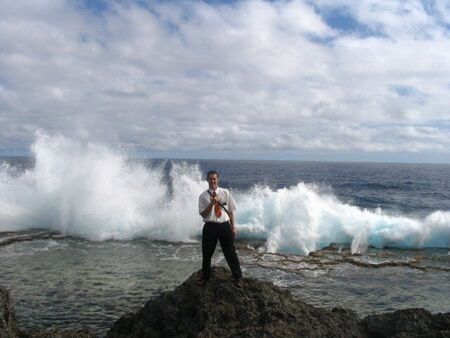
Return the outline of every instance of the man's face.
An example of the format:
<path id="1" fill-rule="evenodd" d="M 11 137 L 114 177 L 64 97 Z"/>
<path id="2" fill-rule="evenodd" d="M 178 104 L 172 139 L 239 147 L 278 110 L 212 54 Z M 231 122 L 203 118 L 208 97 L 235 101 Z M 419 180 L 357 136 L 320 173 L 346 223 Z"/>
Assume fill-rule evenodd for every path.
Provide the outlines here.
<path id="1" fill-rule="evenodd" d="M 209 188 L 213 190 L 216 190 L 218 186 L 219 180 L 217 174 L 210 174 L 207 179 L 209 184 Z"/>

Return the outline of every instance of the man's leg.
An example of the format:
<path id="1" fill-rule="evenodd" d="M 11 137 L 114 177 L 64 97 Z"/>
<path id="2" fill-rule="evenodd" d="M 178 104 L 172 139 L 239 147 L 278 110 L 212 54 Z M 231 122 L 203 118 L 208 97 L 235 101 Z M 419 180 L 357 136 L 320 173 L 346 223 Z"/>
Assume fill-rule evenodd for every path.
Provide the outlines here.
<path id="1" fill-rule="evenodd" d="M 210 277 L 211 271 L 211 259 L 214 253 L 217 243 L 218 238 L 217 233 L 216 224 L 205 223 L 202 233 L 202 258 L 203 256 L 202 269 L 203 279 L 207 281 Z"/>
<path id="2" fill-rule="evenodd" d="M 233 276 L 237 280 L 242 279 L 242 274 L 239 261 L 234 244 L 234 240 L 230 224 L 221 224 L 220 234 L 219 239 L 221 247 L 227 262 L 229 266 Z"/>

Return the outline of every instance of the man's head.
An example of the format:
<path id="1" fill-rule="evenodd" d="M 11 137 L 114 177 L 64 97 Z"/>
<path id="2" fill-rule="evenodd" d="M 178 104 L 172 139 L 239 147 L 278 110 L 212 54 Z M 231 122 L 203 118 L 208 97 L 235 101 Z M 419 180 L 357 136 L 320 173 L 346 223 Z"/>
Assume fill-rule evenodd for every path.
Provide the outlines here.
<path id="1" fill-rule="evenodd" d="M 216 171 L 212 170 L 207 173 L 207 179 L 209 186 L 210 189 L 215 190 L 217 189 L 219 181 L 219 173 Z"/>

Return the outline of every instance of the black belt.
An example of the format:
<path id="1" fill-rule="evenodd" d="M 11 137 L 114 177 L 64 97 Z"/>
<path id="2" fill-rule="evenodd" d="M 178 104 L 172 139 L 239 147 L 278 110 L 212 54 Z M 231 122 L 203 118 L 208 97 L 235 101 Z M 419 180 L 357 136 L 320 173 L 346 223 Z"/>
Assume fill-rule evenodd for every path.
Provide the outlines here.
<path id="1" fill-rule="evenodd" d="M 213 224 L 217 225 L 228 224 L 231 222 L 229 221 L 225 221 L 227 222 L 219 222 L 221 223 L 217 222 L 205 222 L 205 226 L 207 224 Z"/>

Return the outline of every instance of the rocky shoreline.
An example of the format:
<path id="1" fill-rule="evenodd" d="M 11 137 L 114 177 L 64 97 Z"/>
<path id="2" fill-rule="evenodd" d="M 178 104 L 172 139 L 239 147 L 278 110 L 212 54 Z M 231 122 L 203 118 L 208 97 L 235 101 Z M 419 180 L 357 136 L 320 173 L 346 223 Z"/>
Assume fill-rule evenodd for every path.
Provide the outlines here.
<path id="1" fill-rule="evenodd" d="M 373 315 L 360 319 L 356 313 L 350 310 L 337 308 L 331 310 L 316 308 L 301 301 L 294 299 L 288 290 L 282 289 L 269 282 L 263 282 L 250 278 L 245 278 L 242 289 L 237 287 L 232 283 L 231 274 L 225 268 L 214 268 L 212 279 L 204 286 L 199 286 L 197 282 L 200 272 L 195 273 L 175 289 L 150 300 L 138 312 L 126 314 L 115 322 L 107 334 L 107 338 L 132 337 L 409 337 L 450 337 L 450 313 L 434 314 L 422 309 L 407 309 L 379 315 Z M 18 328 L 13 307 L 6 290 L 0 289 L 0 337 L 36 337 L 61 338 L 78 337 L 82 338 L 97 337 L 94 333 L 86 329 L 77 331 L 53 330 L 27 332 Z"/>

